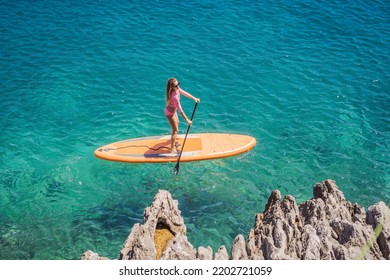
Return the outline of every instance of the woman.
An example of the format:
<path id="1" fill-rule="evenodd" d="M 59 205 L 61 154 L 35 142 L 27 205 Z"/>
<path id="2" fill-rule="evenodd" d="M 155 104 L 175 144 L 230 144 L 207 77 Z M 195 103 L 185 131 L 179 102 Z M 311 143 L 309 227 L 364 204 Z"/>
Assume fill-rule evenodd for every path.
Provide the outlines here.
<path id="1" fill-rule="evenodd" d="M 172 130 L 171 139 L 171 153 L 179 153 L 174 145 L 175 144 L 178 133 L 179 120 L 176 111 L 178 110 L 182 116 L 186 121 L 188 125 L 192 125 L 192 121 L 187 117 L 183 110 L 181 106 L 180 99 L 180 94 L 181 94 L 188 98 L 193 100 L 198 103 L 201 99 L 196 98 L 189 93 L 185 91 L 180 88 L 180 84 L 176 78 L 169 78 L 167 82 L 166 91 L 166 106 L 164 112 Z"/>

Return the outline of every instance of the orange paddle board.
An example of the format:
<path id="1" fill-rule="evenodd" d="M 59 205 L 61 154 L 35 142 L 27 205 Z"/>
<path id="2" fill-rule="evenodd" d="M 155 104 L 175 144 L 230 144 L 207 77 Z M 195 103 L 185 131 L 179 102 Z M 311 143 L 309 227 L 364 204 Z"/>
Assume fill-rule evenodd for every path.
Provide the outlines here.
<path id="1" fill-rule="evenodd" d="M 177 138 L 177 145 L 178 153 L 170 153 L 170 135 L 162 136 L 155 136 L 139 138 L 135 138 L 121 141 L 106 145 L 96 149 L 94 153 L 96 157 L 106 160 L 133 163 L 152 163 L 177 162 L 185 136 L 184 134 L 180 134 Z M 184 162 L 206 160 L 228 157 L 247 152 L 253 148 L 256 144 L 256 139 L 248 135 L 215 133 L 201 133 L 199 134 L 188 134 L 182 155 L 180 161 Z"/>

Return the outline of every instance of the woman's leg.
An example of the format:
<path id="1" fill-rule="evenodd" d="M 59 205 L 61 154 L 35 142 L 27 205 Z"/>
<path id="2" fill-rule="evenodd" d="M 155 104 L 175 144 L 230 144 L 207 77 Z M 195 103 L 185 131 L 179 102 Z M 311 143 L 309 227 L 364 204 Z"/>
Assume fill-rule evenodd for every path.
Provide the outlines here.
<path id="1" fill-rule="evenodd" d="M 170 116 L 168 115 L 166 116 L 169 123 L 172 131 L 171 138 L 171 152 L 172 152 L 176 153 L 177 151 L 174 145 L 176 141 L 178 133 L 178 128 L 179 122 L 177 114 L 175 113 L 174 115 Z"/>

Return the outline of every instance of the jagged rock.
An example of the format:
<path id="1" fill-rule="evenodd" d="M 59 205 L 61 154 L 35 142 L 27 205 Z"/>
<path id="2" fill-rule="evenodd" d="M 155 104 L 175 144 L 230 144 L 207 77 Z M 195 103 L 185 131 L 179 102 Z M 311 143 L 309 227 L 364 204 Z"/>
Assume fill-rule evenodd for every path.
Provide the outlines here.
<path id="1" fill-rule="evenodd" d="M 85 252 L 84 252 L 82 256 L 81 255 L 81 260 L 108 260 L 108 258 L 99 256 L 100 255 L 90 250 L 89 250 Z"/>
<path id="2" fill-rule="evenodd" d="M 273 190 L 265 207 L 264 212 L 256 214 L 253 228 L 249 231 L 247 241 L 241 233 L 234 239 L 231 252 L 231 259 L 237 260 L 290 259 L 325 260 L 368 259 L 390 259 L 390 210 L 382 201 L 369 207 L 366 214 L 365 209 L 357 204 L 352 204 L 346 199 L 333 180 L 327 180 L 316 184 L 313 188 L 313 198 L 298 205 L 292 195 L 286 195 L 283 199 L 279 190 Z M 178 207 L 178 202 L 172 198 L 169 192 L 160 190 L 154 199 L 152 206 L 145 209 L 143 224 L 134 225 L 120 253 L 119 259 L 140 260 L 158 259 L 171 260 L 211 260 L 213 252 L 211 247 L 200 246 L 197 251 L 188 240 L 186 234 L 186 227 Z M 223 244 L 214 255 L 214 260 L 228 260 L 229 256 L 226 248 Z M 101 259 L 98 254 L 88 251 L 82 255 L 82 259 Z"/>
<path id="3" fill-rule="evenodd" d="M 255 219 L 254 232 L 249 235 L 247 243 L 252 244 L 257 244 L 257 249 L 252 246 L 251 252 L 247 255 L 251 259 L 291 259 L 300 255 L 300 251 L 296 251 L 302 246 L 296 241 L 300 239 L 301 233 L 298 228 L 300 221 L 299 212 L 294 198 L 290 196 L 286 196 L 280 203 L 281 195 L 279 191 L 275 189 L 271 194 L 266 205 L 265 210 L 262 214 L 257 214 Z"/>
<path id="4" fill-rule="evenodd" d="M 232 249 L 232 259 L 235 260 L 247 260 L 248 258 L 247 252 L 246 249 L 245 239 L 243 235 L 239 234 L 234 240 L 233 242 Z"/>
<path id="5" fill-rule="evenodd" d="M 367 213 L 367 223 L 372 226 L 375 232 L 375 236 L 377 236 L 377 241 L 380 248 L 383 254 L 384 258 L 390 259 L 390 209 L 382 202 L 381 202 L 369 207 Z"/>
<path id="6" fill-rule="evenodd" d="M 161 258 L 163 260 L 192 260 L 196 259 L 197 252 L 196 251 L 192 244 L 188 241 L 186 236 L 181 234 L 179 234 L 169 242 Z"/>
<path id="7" fill-rule="evenodd" d="M 294 199 L 290 196 L 286 196 L 280 203 L 281 196 L 278 191 L 273 191 L 268 200 L 264 213 L 256 216 L 254 232 L 248 239 L 248 244 L 261 244 L 260 248 L 263 252 L 264 259 L 354 259 L 358 258 L 375 259 L 380 259 L 386 256 L 380 252 L 378 244 L 374 243 L 369 246 L 368 250 L 364 250 L 368 241 L 374 234 L 372 227 L 365 223 L 365 213 L 363 208 L 346 201 L 343 194 L 331 179 L 315 185 L 313 191 L 313 198 L 297 206 Z"/>
<path id="8" fill-rule="evenodd" d="M 247 250 L 248 259 L 255 260 L 264 260 L 263 252 L 261 249 L 261 244 L 259 244 L 259 240 L 255 237 L 255 233 L 254 229 L 251 229 L 248 235 L 248 239 L 246 243 L 246 252 Z M 256 216 L 257 217 L 259 214 L 256 215 Z"/>
<path id="9" fill-rule="evenodd" d="M 201 245 L 198 249 L 197 254 L 197 259 L 200 260 L 212 260 L 213 258 L 213 252 L 211 247 L 209 246 L 206 248 L 202 246 Z"/>
<path id="10" fill-rule="evenodd" d="M 333 180 L 327 180 L 315 185 L 313 191 L 313 199 L 301 204 L 299 208 L 303 222 L 312 225 L 316 230 L 316 235 L 320 236 L 321 242 L 319 259 L 327 259 L 331 258 L 340 259 L 354 259 L 359 258 L 376 259 L 380 258 L 378 253 L 379 251 L 378 245 L 374 243 L 366 255 L 362 255 L 362 249 L 366 244 L 373 232 L 371 227 L 365 223 L 365 210 L 357 204 L 353 205 L 347 201 Z"/>
<path id="11" fill-rule="evenodd" d="M 227 250 L 225 246 L 223 245 L 221 246 L 220 247 L 215 254 L 214 259 L 215 260 L 228 260 L 229 258 Z"/>
<path id="12" fill-rule="evenodd" d="M 302 246 L 303 244 L 302 253 L 302 259 L 311 260 L 317 260 L 321 258 L 321 242 L 320 238 L 316 233 L 316 231 L 314 227 L 309 224 L 308 224 L 303 227 L 302 240 Z"/>
<path id="13" fill-rule="evenodd" d="M 178 204 L 177 200 L 173 200 L 170 193 L 164 190 L 159 190 L 158 194 L 155 197 L 152 206 L 145 209 L 144 214 L 144 220 L 142 225 L 138 224 L 134 225 L 120 253 L 119 259 L 127 260 L 131 259 L 140 260 L 152 260 L 158 257 L 156 248 L 162 248 L 164 252 L 161 257 L 165 259 L 172 257 L 188 259 L 189 258 L 193 259 L 195 255 L 193 247 L 188 241 L 186 237 L 186 228 L 184 221 L 178 208 Z M 166 244 L 155 244 L 155 236 L 157 228 L 164 228 L 170 231 L 174 237 L 169 241 L 165 240 Z M 179 251 L 185 249 L 191 250 L 189 252 Z M 170 253 L 164 253 L 168 251 Z"/>
<path id="14" fill-rule="evenodd" d="M 126 240 L 120 253 L 119 259 L 126 260 L 132 260 L 130 259 L 139 260 L 152 260 L 157 258 L 156 249 L 154 243 L 154 232 L 147 231 L 147 227 L 139 224 L 135 224 L 131 230 L 130 234 Z"/>

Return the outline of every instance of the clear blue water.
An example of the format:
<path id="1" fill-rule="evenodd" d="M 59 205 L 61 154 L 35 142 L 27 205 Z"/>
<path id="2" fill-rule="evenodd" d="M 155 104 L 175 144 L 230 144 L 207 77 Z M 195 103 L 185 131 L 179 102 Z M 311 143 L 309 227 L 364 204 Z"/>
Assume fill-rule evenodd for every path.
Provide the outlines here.
<path id="1" fill-rule="evenodd" d="M 168 189 L 177 200 L 188 229 L 188 238 L 194 246 L 210 246 L 215 250 L 224 243 L 230 249 L 233 238 L 241 232 L 245 237 L 253 224 L 255 213 L 262 212 L 270 192 L 278 188 L 283 195 L 291 194 L 300 202 L 311 198 L 313 184 L 328 178 L 333 178 L 350 201 L 367 207 L 381 200 L 390 203 L 389 147 L 390 143 L 390 58 L 390 2 L 385 0 L 303 1 L 170 1 L 61 1 L 57 0 L 15 1 L 0 0 L 0 82 L 0 259 L 78 259 L 87 248 L 111 258 L 116 258 L 132 226 L 142 221 L 143 209 L 150 205 L 158 189 Z M 171 76 L 177 77 L 183 88 L 201 99 L 191 132 L 227 132 L 248 134 L 257 138 L 258 146 L 248 154 L 221 160 L 181 164 L 179 176 L 172 175 L 174 164 L 140 165 L 110 162 L 96 159 L 92 153 L 97 147 L 119 140 L 150 135 L 169 134 L 170 130 L 163 113 L 165 82 Z M 188 115 L 192 112 L 193 102 L 183 97 L 182 104 Z M 182 120 L 181 132 L 187 128 Z"/>

